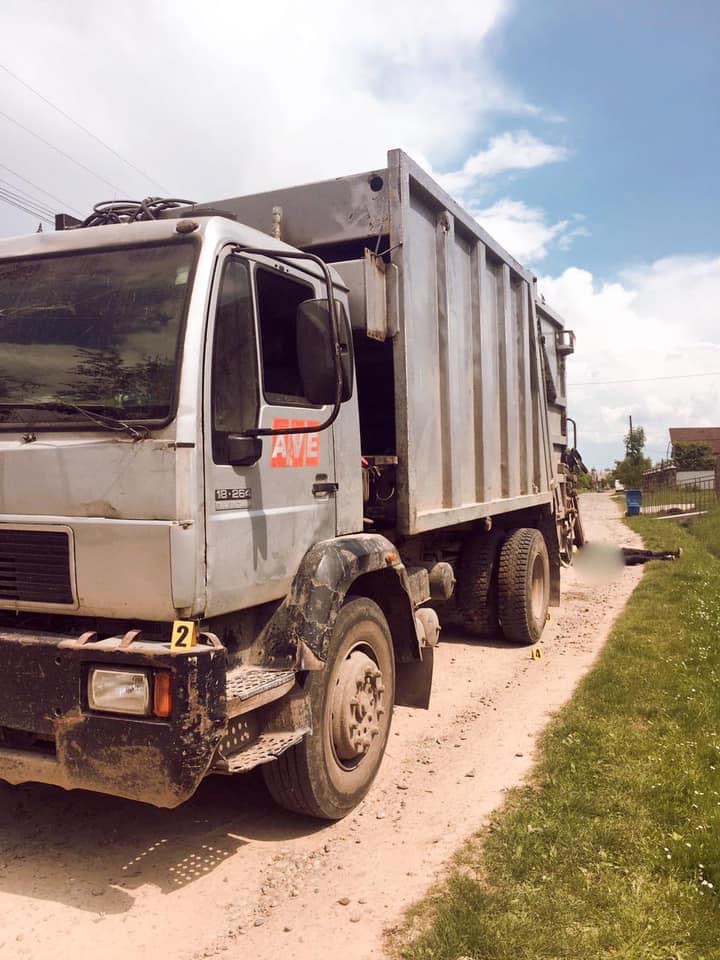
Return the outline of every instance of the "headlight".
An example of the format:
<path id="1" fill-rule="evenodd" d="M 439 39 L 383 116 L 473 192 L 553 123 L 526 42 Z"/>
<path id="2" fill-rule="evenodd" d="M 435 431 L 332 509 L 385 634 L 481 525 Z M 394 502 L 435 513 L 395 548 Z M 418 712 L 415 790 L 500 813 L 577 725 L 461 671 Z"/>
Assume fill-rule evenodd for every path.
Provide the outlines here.
<path id="1" fill-rule="evenodd" d="M 88 681 L 88 700 L 90 708 L 95 710 L 140 715 L 147 715 L 150 711 L 150 687 L 147 672 L 136 670 L 131 671 L 119 669 L 95 667 L 90 670 Z"/>

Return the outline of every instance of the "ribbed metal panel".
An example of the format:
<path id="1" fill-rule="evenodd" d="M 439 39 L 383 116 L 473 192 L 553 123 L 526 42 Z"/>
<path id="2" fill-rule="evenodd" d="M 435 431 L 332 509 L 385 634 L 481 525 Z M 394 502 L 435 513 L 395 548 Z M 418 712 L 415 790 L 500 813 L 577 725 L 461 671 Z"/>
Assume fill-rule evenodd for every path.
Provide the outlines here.
<path id="1" fill-rule="evenodd" d="M 312 249 L 328 261 L 337 262 L 354 295 L 358 285 L 349 272 L 367 248 L 387 250 L 393 268 L 385 276 L 397 278 L 387 290 L 387 328 L 394 331 L 390 348 L 394 381 L 395 446 L 391 451 L 383 434 L 382 452 L 397 455 L 397 525 L 401 534 L 411 535 L 513 511 L 552 504 L 554 477 L 561 452 L 566 446 L 564 385 L 561 353 L 572 349 L 572 338 L 557 315 L 537 300 L 535 279 L 405 153 L 390 151 L 387 169 L 211 204 L 234 214 L 241 223 L 268 232 L 274 209 L 280 208 L 282 240 L 293 245 Z M 547 399 L 536 312 L 542 321 L 546 347 L 563 406 Z M 381 453 L 365 445 L 364 454 Z"/>
<path id="2" fill-rule="evenodd" d="M 69 554 L 69 539 L 67 533 L 59 531 L 0 530 L 0 600 L 11 600 L 23 602 L 69 604 L 73 603 Z"/>

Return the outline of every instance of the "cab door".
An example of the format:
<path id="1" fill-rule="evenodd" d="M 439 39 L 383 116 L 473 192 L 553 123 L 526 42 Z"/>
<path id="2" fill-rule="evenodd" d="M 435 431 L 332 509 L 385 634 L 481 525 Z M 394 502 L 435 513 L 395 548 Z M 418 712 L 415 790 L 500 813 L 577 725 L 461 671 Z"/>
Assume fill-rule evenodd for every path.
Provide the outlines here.
<path id="1" fill-rule="evenodd" d="M 296 351 L 296 311 L 301 301 L 326 296 L 321 282 L 305 273 L 260 258 L 250 259 L 228 254 L 218 264 L 209 318 L 204 390 L 207 613 L 209 617 L 285 596 L 303 555 L 313 543 L 336 535 L 334 444 L 331 429 L 301 434 L 263 437 L 260 460 L 245 467 L 228 464 L 227 437 L 257 426 L 277 429 L 319 425 L 328 417 L 329 407 L 314 407 L 304 398 Z"/>

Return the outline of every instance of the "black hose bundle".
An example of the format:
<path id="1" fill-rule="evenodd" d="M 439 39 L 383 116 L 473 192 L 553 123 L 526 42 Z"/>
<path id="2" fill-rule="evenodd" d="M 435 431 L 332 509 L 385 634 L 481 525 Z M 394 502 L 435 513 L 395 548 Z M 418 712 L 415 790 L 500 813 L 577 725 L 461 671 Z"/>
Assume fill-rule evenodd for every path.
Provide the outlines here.
<path id="1" fill-rule="evenodd" d="M 125 200 L 117 200 L 101 202 L 93 206 L 93 213 L 82 222 L 81 227 L 87 227 L 152 220 L 156 220 L 163 211 L 193 205 L 193 201 L 174 198 L 149 197 L 139 201 Z"/>

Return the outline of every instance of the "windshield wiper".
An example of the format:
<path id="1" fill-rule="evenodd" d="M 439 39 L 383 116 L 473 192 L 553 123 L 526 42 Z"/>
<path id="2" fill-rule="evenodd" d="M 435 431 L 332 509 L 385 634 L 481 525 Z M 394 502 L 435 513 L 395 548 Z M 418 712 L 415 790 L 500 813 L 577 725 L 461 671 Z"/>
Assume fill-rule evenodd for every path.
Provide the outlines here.
<path id="1" fill-rule="evenodd" d="M 96 425 L 110 431 L 126 433 L 135 441 L 146 439 L 149 435 L 148 429 L 143 426 L 135 426 L 121 419 L 93 411 L 86 407 L 64 400 L 50 400 L 41 402 L 13 404 L 11 405 L 26 409 L 59 411 L 58 412 L 78 413 Z M 29 424 L 28 429 L 33 425 Z"/>

